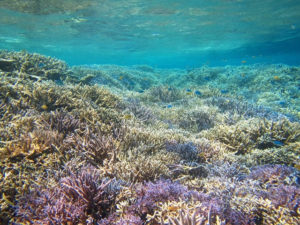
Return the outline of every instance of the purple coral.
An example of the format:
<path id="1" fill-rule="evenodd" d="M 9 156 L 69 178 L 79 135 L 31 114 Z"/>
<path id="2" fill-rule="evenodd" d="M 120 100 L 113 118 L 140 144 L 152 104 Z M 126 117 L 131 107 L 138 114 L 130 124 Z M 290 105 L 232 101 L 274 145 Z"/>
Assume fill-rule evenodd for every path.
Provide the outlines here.
<path id="1" fill-rule="evenodd" d="M 117 148 L 115 140 L 110 134 L 110 136 L 106 136 L 104 135 L 99 131 L 95 133 L 88 126 L 84 131 L 84 135 L 81 135 L 80 132 L 71 135 L 66 139 L 65 143 L 71 147 L 76 151 L 80 152 L 81 153 L 87 157 L 91 163 L 99 164 L 103 163 L 103 160 L 114 154 L 114 152 Z"/>
<path id="2" fill-rule="evenodd" d="M 198 149 L 197 147 L 193 142 L 179 143 L 177 141 L 173 140 L 169 141 L 167 141 L 165 147 L 166 145 L 166 150 L 169 152 L 173 152 L 178 154 L 183 160 L 190 161 L 196 161 L 199 159 L 198 154 Z"/>
<path id="3" fill-rule="evenodd" d="M 61 179 L 61 187 L 66 197 L 66 199 L 70 199 L 72 201 L 80 202 L 83 207 L 85 208 L 86 214 L 90 215 L 94 218 L 99 219 L 99 218 L 107 215 L 111 201 L 112 195 L 106 191 L 108 186 L 112 180 L 106 181 L 101 180 L 99 175 L 94 170 L 90 173 L 85 171 L 76 176 L 75 174 L 71 174 L 71 176 Z"/>
<path id="4" fill-rule="evenodd" d="M 294 169 L 294 168 L 282 165 L 265 165 L 263 166 L 258 166 L 253 168 L 249 176 L 250 179 L 258 180 L 261 185 L 265 187 L 265 191 L 258 192 L 256 193 L 258 197 L 261 197 L 265 199 L 269 199 L 276 208 L 281 207 L 285 207 L 289 209 L 292 216 L 300 216 L 298 215 L 300 204 L 300 199 L 299 176 L 299 172 Z"/>
<path id="5" fill-rule="evenodd" d="M 295 185 L 299 184 L 300 174 L 293 168 L 288 166 L 282 165 L 264 165 L 262 166 L 257 166 L 252 168 L 248 178 L 255 180 L 258 180 L 261 184 L 265 185 L 284 184 Z"/>
<path id="6" fill-rule="evenodd" d="M 186 198 L 191 197 L 191 192 L 188 191 L 187 187 L 177 183 L 172 182 L 168 180 L 161 180 L 155 183 L 149 182 L 142 185 L 138 185 L 135 191 L 137 196 L 133 204 L 129 208 L 128 213 L 135 216 L 139 216 L 143 220 L 145 220 L 147 214 L 152 214 L 156 208 L 156 203 L 161 202 L 172 201 L 176 201 L 182 198 L 182 199 Z"/>
<path id="7" fill-rule="evenodd" d="M 43 122 L 42 126 L 44 126 L 53 130 L 57 130 L 59 133 L 63 133 L 66 137 L 66 135 L 73 132 L 80 127 L 80 121 L 69 113 L 63 110 L 57 110 L 53 112 L 52 112 L 49 114 L 44 115 Z"/>
<path id="8" fill-rule="evenodd" d="M 36 187 L 36 190 L 25 196 L 19 201 L 17 210 L 18 222 L 28 222 L 31 224 L 64 224 L 68 223 L 75 224 L 79 222 L 80 218 L 85 215 L 84 208 L 74 202 L 68 201 L 65 199 L 63 193 L 58 188 L 50 190 L 39 189 L 39 187 Z"/>
<path id="9" fill-rule="evenodd" d="M 18 213 L 19 221 L 23 222 L 27 221 L 35 224 L 39 223 L 46 224 L 64 224 L 68 223 L 75 224 L 79 223 L 92 224 L 108 216 L 111 210 L 116 194 L 116 189 L 111 186 L 112 180 L 101 180 L 99 175 L 96 170 L 92 170 L 88 168 L 77 174 L 72 173 L 69 177 L 62 178 L 59 187 L 50 189 L 43 189 L 38 187 L 31 193 L 20 200 L 18 206 Z"/>
<path id="10" fill-rule="evenodd" d="M 290 211 L 291 215 L 296 216 L 300 216 L 299 214 L 300 204 L 300 188 L 293 186 L 279 185 L 281 186 L 276 187 L 272 187 L 268 189 L 268 191 L 264 197 L 265 197 L 271 200 L 272 203 L 277 209 L 279 206 L 288 208 Z"/>
<path id="11" fill-rule="evenodd" d="M 126 108 L 135 115 L 135 117 L 139 119 L 144 122 L 148 122 L 153 119 L 155 118 L 155 117 L 151 110 L 148 108 L 142 105 L 140 101 L 138 99 L 132 98 L 128 98 L 125 105 L 126 105 Z"/>
<path id="12" fill-rule="evenodd" d="M 126 214 L 126 218 L 122 218 L 121 220 L 116 223 L 116 225 L 143 225 L 144 223 L 140 218 L 140 217 L 128 214 L 127 216 Z"/>

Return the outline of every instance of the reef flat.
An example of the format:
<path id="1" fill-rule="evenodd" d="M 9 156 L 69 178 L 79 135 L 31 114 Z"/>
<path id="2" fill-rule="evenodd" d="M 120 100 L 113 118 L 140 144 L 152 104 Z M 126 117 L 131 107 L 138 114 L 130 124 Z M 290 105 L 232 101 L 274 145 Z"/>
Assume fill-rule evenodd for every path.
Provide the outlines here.
<path id="1" fill-rule="evenodd" d="M 126 224 L 130 225 L 155 224 L 185 225 L 190 224 L 299 224 L 300 204 L 300 113 L 300 67 L 281 65 L 251 65 L 178 69 L 159 69 L 144 65 L 125 67 L 113 65 L 90 65 L 70 67 L 63 61 L 45 56 L 23 52 L 0 51 L 0 224 Z"/>

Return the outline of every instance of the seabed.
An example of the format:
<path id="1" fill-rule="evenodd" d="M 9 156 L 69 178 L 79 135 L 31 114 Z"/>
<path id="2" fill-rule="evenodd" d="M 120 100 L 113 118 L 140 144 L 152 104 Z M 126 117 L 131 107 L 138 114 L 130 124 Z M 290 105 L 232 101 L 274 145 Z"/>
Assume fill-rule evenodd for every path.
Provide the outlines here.
<path id="1" fill-rule="evenodd" d="M 27 52 L 0 51 L 0 224 L 126 224 L 130 225 L 155 224 L 171 224 L 177 225 L 202 224 L 300 224 L 300 163 L 300 67 L 283 65 L 249 65 L 218 67 L 205 66 L 191 69 L 161 69 L 143 65 L 129 67 L 112 65 L 69 66 L 61 60 Z"/>

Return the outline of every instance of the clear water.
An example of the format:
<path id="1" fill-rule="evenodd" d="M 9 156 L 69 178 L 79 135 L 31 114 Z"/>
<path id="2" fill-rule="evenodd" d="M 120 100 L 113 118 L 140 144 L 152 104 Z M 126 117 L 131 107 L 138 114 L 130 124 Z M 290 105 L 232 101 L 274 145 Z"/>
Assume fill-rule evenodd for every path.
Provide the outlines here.
<path id="1" fill-rule="evenodd" d="M 300 0 L 292 0 L 191 0 L 187 1 L 179 0 L 153 0 L 149 1 L 137 0 L 91 0 L 87 1 L 71 0 L 62 1 L 56 0 L 0 0 L 0 49 L 19 50 L 25 50 L 56 57 L 64 60 L 71 65 L 82 64 L 114 64 L 123 65 L 146 64 L 158 67 L 178 67 L 182 68 L 206 65 L 214 66 L 219 65 L 240 65 L 242 60 L 248 64 L 259 63 L 283 63 L 291 65 L 300 65 Z"/>

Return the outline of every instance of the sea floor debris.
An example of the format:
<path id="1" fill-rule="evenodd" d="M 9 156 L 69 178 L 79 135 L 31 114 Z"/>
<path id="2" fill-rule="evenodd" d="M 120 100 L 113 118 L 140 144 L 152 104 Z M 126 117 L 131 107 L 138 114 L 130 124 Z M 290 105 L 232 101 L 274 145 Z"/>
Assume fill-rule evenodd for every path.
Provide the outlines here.
<path id="1" fill-rule="evenodd" d="M 154 224 L 211 224 L 300 224 L 300 164 L 299 67 L 265 65 L 218 68 L 205 67 L 188 71 L 182 70 L 169 71 L 146 66 L 126 67 L 114 66 L 70 67 L 62 61 L 37 54 L 17 52 L 0 51 L 0 224 L 7 224 Z M 273 77 L 274 67 L 278 77 Z"/>

